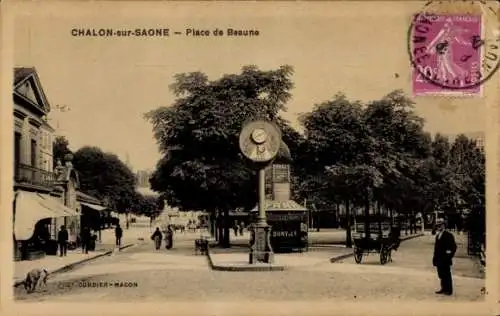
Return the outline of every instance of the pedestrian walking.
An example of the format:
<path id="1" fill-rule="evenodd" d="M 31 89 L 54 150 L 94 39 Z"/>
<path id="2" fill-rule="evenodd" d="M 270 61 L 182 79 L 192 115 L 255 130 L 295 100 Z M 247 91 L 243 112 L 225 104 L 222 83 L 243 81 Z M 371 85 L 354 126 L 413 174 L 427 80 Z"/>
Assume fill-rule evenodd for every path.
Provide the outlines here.
<path id="1" fill-rule="evenodd" d="M 239 236 L 238 235 L 238 232 L 239 226 L 237 222 L 235 221 L 233 225 L 233 228 L 235 237 Z"/>
<path id="2" fill-rule="evenodd" d="M 244 223 L 242 220 L 239 225 L 239 230 L 240 236 L 243 236 L 244 227 Z"/>
<path id="3" fill-rule="evenodd" d="M 67 255 L 67 251 L 69 235 L 64 225 L 63 224 L 60 228 L 60 232 L 59 230 L 58 235 L 57 241 L 59 246 L 60 256 L 65 256 Z"/>
<path id="4" fill-rule="evenodd" d="M 116 246 L 119 247 L 121 246 L 121 241 L 123 233 L 122 229 L 118 223 L 115 229 L 115 234 Z"/>
<path id="5" fill-rule="evenodd" d="M 85 226 L 82 231 L 81 236 L 81 243 L 82 253 L 88 254 L 89 247 L 91 239 L 91 235 L 89 227 Z"/>
<path id="6" fill-rule="evenodd" d="M 162 238 L 163 237 L 161 232 L 159 228 L 157 227 L 155 231 L 151 237 L 151 238 L 154 242 L 156 251 L 157 250 L 159 250 L 161 246 Z"/>
<path id="7" fill-rule="evenodd" d="M 166 245 L 166 249 L 171 249 L 173 246 L 173 231 L 171 226 L 169 225 L 167 228 L 165 236 Z"/>
<path id="8" fill-rule="evenodd" d="M 436 221 L 436 235 L 433 259 L 433 264 L 437 269 L 438 276 L 441 282 L 441 289 L 435 293 L 437 294 L 452 295 L 453 291 L 452 277 L 451 273 L 452 259 L 454 256 L 457 248 L 453 234 L 446 230 L 446 223 L 444 219 L 438 218 Z"/>

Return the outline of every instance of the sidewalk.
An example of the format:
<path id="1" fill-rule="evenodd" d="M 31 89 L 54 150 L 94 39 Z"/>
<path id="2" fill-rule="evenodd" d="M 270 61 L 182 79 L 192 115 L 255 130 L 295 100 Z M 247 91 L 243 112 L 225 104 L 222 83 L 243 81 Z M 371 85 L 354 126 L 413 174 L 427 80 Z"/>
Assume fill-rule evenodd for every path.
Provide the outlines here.
<path id="1" fill-rule="evenodd" d="M 331 251 L 319 253 L 317 252 L 311 251 L 299 253 L 274 253 L 274 262 L 271 264 L 263 264 L 259 263 L 253 264 L 249 264 L 249 252 L 231 252 L 230 249 L 224 252 L 213 253 L 209 251 L 208 258 L 211 269 L 221 271 L 281 271 L 291 269 L 312 267 L 328 263 L 331 256 L 344 257 L 352 255 L 352 249 L 341 247 L 332 247 Z"/>
<path id="2" fill-rule="evenodd" d="M 436 236 L 427 231 L 424 236 L 407 242 L 401 247 L 400 251 L 394 253 L 393 256 L 394 261 L 390 265 L 394 265 L 423 270 L 435 273 L 435 268 L 432 264 L 432 258 L 434 249 L 435 237 Z M 484 278 L 484 271 L 482 271 L 478 258 L 472 257 L 467 255 L 467 234 L 461 234 L 453 233 L 457 246 L 457 251 L 453 259 L 452 271 L 454 276 L 459 276 L 482 279 Z"/>
<path id="3" fill-rule="evenodd" d="M 82 254 L 81 249 L 70 250 L 65 257 L 55 256 L 45 256 L 44 258 L 36 260 L 27 260 L 14 262 L 14 274 L 13 278 L 14 286 L 18 286 L 22 284 L 27 273 L 33 269 L 40 268 L 46 269 L 50 274 L 55 273 L 62 272 L 75 266 L 103 256 L 108 255 L 115 249 L 115 244 L 114 229 L 107 229 L 101 232 L 101 242 L 97 241 L 96 246 L 96 250 L 88 253 L 89 254 Z M 128 230 L 123 228 L 123 236 L 121 249 L 129 247 L 136 243 L 139 238 L 148 238 L 150 234 L 150 230 L 149 227 L 131 227 Z"/>

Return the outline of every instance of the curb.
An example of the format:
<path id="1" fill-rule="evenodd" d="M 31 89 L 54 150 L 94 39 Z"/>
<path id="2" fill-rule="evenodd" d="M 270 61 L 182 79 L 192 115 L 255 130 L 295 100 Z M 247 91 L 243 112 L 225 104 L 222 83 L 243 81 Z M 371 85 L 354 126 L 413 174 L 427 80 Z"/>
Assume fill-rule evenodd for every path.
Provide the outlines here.
<path id="1" fill-rule="evenodd" d="M 246 265 L 248 266 L 228 266 L 218 265 L 214 264 L 210 254 L 210 250 L 208 250 L 206 254 L 207 259 L 210 269 L 214 271 L 237 272 L 254 272 L 277 271 L 283 271 L 286 269 L 285 266 L 274 265 L 264 266 Z"/>
<path id="2" fill-rule="evenodd" d="M 330 258 L 330 263 L 334 263 L 347 258 L 354 256 L 354 252 L 349 252 L 351 253 L 344 254 L 334 257 Z M 401 242 L 424 236 L 424 233 L 420 233 L 420 234 L 405 236 L 406 237 L 401 237 L 400 242 Z"/>
<path id="3" fill-rule="evenodd" d="M 341 260 L 348 258 L 354 255 L 353 252 L 348 252 L 350 253 L 340 255 L 335 257 L 330 258 L 330 263 L 334 263 Z"/>
<path id="4" fill-rule="evenodd" d="M 103 253 L 98 254 L 94 256 L 83 259 L 66 265 L 62 267 L 58 268 L 53 271 L 52 272 L 48 271 L 48 275 L 50 275 L 65 272 L 71 270 L 77 266 L 85 263 L 102 257 L 111 255 L 114 251 L 115 250 L 110 250 Z M 24 279 L 16 281 L 15 280 L 13 287 L 17 287 L 23 284 L 24 284 Z M 119 250 L 122 250 L 133 246 L 137 244 L 128 244 L 119 248 Z"/>

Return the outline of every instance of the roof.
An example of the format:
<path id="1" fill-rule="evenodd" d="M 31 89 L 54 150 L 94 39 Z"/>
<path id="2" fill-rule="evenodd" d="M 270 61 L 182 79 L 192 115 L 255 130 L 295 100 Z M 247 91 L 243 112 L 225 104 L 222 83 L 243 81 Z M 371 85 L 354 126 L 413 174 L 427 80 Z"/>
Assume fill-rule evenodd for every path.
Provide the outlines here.
<path id="1" fill-rule="evenodd" d="M 36 73 L 36 69 L 33 67 L 15 67 L 14 70 L 14 85 L 16 85 L 20 82 L 22 81 L 30 75 Z"/>
<path id="2" fill-rule="evenodd" d="M 39 107 L 46 113 L 50 112 L 50 105 L 41 84 L 37 71 L 35 67 L 14 67 L 14 96 L 20 97 L 30 102 Z M 36 101 L 35 99 L 31 100 L 20 94 L 17 88 L 24 82 L 31 79 L 34 86 L 32 87 L 35 91 L 36 97 L 35 95 Z"/>
<path id="3" fill-rule="evenodd" d="M 292 159 L 290 151 L 288 145 L 283 141 L 281 141 L 279 149 L 276 157 L 273 162 L 276 163 L 280 164 L 278 163 L 290 164 L 292 161 Z"/>
<path id="4" fill-rule="evenodd" d="M 303 211 L 307 211 L 307 208 L 303 206 L 292 200 L 280 201 L 270 200 L 266 200 L 266 211 L 275 212 L 283 211 L 284 212 Z M 258 205 L 253 209 L 252 208 L 251 212 L 257 212 L 258 210 Z"/>
<path id="5" fill-rule="evenodd" d="M 89 202 L 100 205 L 101 204 L 102 204 L 100 200 L 95 197 L 89 195 L 79 191 L 77 191 L 77 200 L 81 200 Z"/>

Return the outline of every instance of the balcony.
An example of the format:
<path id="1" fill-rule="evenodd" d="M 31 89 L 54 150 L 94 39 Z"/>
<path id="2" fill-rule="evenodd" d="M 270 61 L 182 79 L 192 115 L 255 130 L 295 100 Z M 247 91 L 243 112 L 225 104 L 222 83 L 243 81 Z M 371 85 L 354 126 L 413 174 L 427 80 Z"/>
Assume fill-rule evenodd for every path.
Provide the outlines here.
<path id="1" fill-rule="evenodd" d="M 18 164 L 14 172 L 14 179 L 17 184 L 26 184 L 30 185 L 48 187 L 52 186 L 55 180 L 55 174 L 51 172 L 33 167 L 29 165 L 22 164 Z"/>

